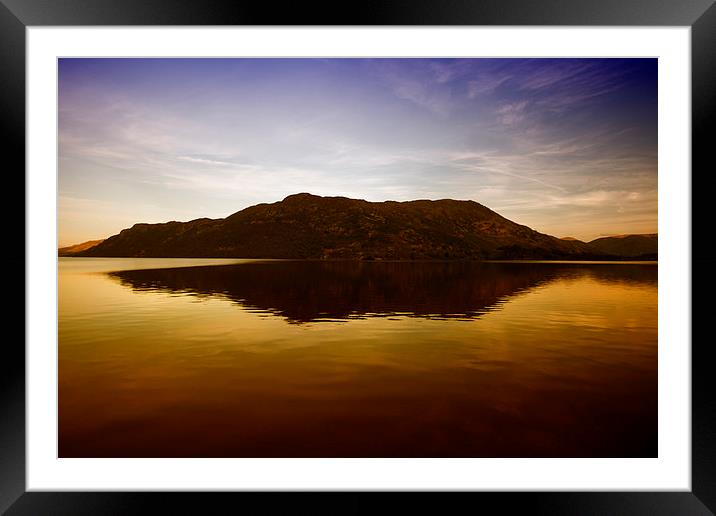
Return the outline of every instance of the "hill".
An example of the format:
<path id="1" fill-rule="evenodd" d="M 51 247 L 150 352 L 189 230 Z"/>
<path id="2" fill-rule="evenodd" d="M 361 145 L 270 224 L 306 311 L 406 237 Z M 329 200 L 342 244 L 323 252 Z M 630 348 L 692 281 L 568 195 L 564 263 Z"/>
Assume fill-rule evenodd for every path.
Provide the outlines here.
<path id="1" fill-rule="evenodd" d="M 73 256 L 80 252 L 84 251 L 93 247 L 99 244 L 105 240 L 101 239 L 99 240 L 93 240 L 70 246 L 64 247 L 58 249 L 58 256 Z"/>
<path id="2" fill-rule="evenodd" d="M 208 257 L 381 260 L 398 259 L 600 259 L 611 257 L 595 250 L 584 242 L 562 240 L 536 231 L 507 219 L 477 202 L 452 200 L 431 200 L 370 202 L 342 197 L 322 197 L 304 193 L 289 196 L 279 202 L 251 206 L 223 219 L 198 219 L 187 222 L 170 222 L 159 224 L 137 224 L 78 254 L 84 256 L 129 257 Z"/>
<path id="3" fill-rule="evenodd" d="M 658 253 L 658 234 L 633 234 L 631 235 L 620 235 L 600 238 L 590 241 L 589 245 L 597 252 L 614 255 L 627 258 L 635 258 L 652 259 L 656 257 Z"/>

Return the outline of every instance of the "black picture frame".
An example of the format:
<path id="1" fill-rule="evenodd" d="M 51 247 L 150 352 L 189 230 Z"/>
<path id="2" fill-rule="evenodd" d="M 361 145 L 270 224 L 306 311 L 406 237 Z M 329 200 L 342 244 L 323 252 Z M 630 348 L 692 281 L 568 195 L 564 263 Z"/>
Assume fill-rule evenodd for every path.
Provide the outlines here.
<path id="1" fill-rule="evenodd" d="M 13 165 L 5 169 L 5 242 L 12 242 L 13 252 L 2 255 L 5 271 L 25 271 L 24 228 L 17 214 L 25 212 L 24 182 L 25 156 L 25 31 L 27 26 L 138 25 L 464 25 L 690 26 L 692 50 L 692 236 L 709 235 L 711 217 L 706 208 L 714 166 L 712 143 L 716 97 L 716 11 L 714 0 L 545 0 L 538 2 L 526 0 L 444 0 L 435 3 L 424 0 L 365 0 L 355 4 L 304 2 L 278 5 L 274 2 L 159 0 L 0 0 L 0 125 L 4 162 Z M 261 514 L 284 510 L 313 513 L 323 508 L 340 514 L 390 509 L 406 512 L 414 507 L 448 514 L 462 505 L 483 511 L 499 507 L 500 512 L 559 514 L 646 514 L 683 515 L 716 513 L 716 451 L 715 384 L 709 352 L 711 343 L 709 337 L 697 337 L 710 307 L 706 297 L 715 284 L 708 271 L 716 262 L 708 256 L 708 238 L 692 238 L 692 274 L 700 279 L 692 287 L 692 488 L 691 492 L 524 492 L 439 494 L 421 492 L 409 497 L 375 493 L 314 494 L 310 493 L 131 493 L 25 492 L 25 376 L 24 319 L 25 303 L 12 295 L 6 313 L 7 328 L 20 328 L 20 336 L 5 333 L 0 381 L 0 511 L 12 515 L 59 515 L 152 513 L 171 514 L 224 514 L 261 508 Z M 25 275 L 8 272 L 5 282 L 8 292 L 24 292 Z M 659 343 L 663 345 L 685 345 L 689 343 Z"/>

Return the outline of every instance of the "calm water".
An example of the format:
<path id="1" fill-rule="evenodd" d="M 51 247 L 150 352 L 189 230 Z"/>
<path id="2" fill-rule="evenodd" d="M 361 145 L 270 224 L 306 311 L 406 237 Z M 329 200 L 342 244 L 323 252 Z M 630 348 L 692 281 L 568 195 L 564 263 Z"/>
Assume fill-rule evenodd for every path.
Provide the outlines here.
<path id="1" fill-rule="evenodd" d="M 657 265 L 649 264 L 486 263 L 422 262 L 375 263 L 229 260 L 59 258 L 59 456 L 64 457 L 420 457 L 628 457 L 657 455 Z"/>

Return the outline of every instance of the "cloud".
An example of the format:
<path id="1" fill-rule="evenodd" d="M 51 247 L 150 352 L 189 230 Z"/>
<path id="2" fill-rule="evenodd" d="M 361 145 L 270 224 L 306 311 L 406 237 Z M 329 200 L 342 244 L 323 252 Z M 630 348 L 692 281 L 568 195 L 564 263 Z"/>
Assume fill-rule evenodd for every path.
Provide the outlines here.
<path id="1" fill-rule="evenodd" d="M 111 60 L 99 60 L 73 83 L 82 87 L 63 91 L 60 100 L 60 192 L 69 198 L 86 200 L 116 198 L 118 206 L 86 205 L 81 217 L 78 211 L 83 201 L 62 204 L 79 228 L 82 215 L 106 220 L 108 227 L 120 223 L 109 215 L 115 209 L 128 219 L 168 220 L 204 216 L 224 216 L 256 202 L 270 202 L 303 190 L 322 195 L 344 195 L 372 200 L 426 198 L 471 198 L 525 224 L 545 229 L 568 226 L 578 238 L 577 223 L 596 231 L 598 225 L 632 224 L 636 229 L 656 220 L 656 133 L 650 118 L 656 99 L 645 95 L 619 102 L 637 65 L 643 61 L 502 59 L 241 60 L 241 67 L 212 68 L 212 75 L 200 74 L 182 60 L 166 62 L 161 75 L 145 65 L 130 82 L 125 61 L 121 72 L 100 83 L 102 66 L 111 71 Z"/>
<path id="2" fill-rule="evenodd" d="M 230 162 L 211 159 L 202 158 L 187 156 L 181 156 L 177 157 L 178 160 L 187 161 L 193 163 L 209 165 L 223 166 L 232 165 L 232 163 Z"/>
<path id="3" fill-rule="evenodd" d="M 450 82 L 464 74 L 466 69 L 465 65 L 460 63 L 446 64 L 430 60 L 426 63 L 418 63 L 418 60 L 377 60 L 372 62 L 370 68 L 379 78 L 389 86 L 397 98 L 408 101 L 433 113 L 442 117 L 446 117 L 453 111 L 455 100 Z"/>
<path id="4" fill-rule="evenodd" d="M 497 88 L 511 77 L 507 75 L 483 75 L 485 76 L 480 76 L 476 79 L 468 81 L 468 91 L 467 95 L 469 99 L 474 99 L 480 96 L 493 93 Z"/>
<path id="5" fill-rule="evenodd" d="M 505 104 L 499 107 L 496 111 L 498 115 L 497 120 L 504 125 L 514 125 L 524 120 L 525 116 L 524 111 L 528 104 L 526 100 Z"/>

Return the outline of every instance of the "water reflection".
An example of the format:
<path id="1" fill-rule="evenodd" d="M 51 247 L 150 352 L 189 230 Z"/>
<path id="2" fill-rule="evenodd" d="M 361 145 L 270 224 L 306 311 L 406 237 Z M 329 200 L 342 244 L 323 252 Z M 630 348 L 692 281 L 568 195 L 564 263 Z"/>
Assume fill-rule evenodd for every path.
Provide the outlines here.
<path id="1" fill-rule="evenodd" d="M 499 307 L 511 297 L 559 279 L 575 279 L 589 277 L 601 282 L 656 284 L 656 266 L 645 265 L 443 262 L 333 262 L 273 261 L 229 265 L 117 271 L 109 274 L 134 291 L 153 291 L 228 298 L 248 310 L 280 316 L 292 323 L 301 323 L 370 317 L 405 316 L 444 319 L 472 319 Z"/>
<path id="2" fill-rule="evenodd" d="M 263 261 L 243 263 L 194 260 L 61 258 L 58 274 L 58 456 L 63 457 L 655 457 L 658 449 L 657 328 L 657 266 L 651 265 L 419 262 L 379 263 Z"/>

